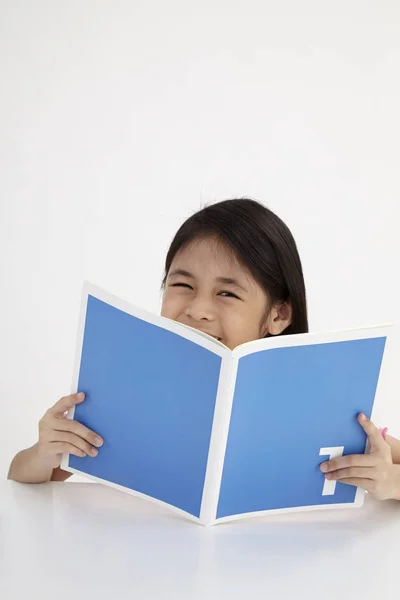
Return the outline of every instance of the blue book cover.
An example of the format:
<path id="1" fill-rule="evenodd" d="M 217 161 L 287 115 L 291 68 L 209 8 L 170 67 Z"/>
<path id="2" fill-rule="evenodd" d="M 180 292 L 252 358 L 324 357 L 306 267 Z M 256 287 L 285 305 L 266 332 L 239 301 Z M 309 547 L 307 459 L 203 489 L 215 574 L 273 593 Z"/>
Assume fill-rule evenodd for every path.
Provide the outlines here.
<path id="1" fill-rule="evenodd" d="M 361 506 L 364 492 L 352 486 L 325 480 L 318 466 L 330 457 L 365 452 L 366 437 L 356 418 L 359 412 L 372 416 L 390 326 L 333 333 L 280 336 L 247 343 L 232 351 L 213 338 L 176 322 L 144 311 L 86 282 L 83 292 L 72 392 L 83 391 L 87 397 L 68 414 L 102 436 L 105 441 L 95 458 L 64 455 L 62 468 L 139 496 L 164 504 L 206 525 L 237 518 L 284 511 Z"/>

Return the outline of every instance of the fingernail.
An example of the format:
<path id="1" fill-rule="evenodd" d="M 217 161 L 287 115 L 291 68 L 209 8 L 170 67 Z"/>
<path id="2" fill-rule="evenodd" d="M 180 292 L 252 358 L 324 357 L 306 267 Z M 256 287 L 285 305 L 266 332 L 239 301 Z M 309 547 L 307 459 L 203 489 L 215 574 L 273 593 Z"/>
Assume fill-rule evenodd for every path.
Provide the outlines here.
<path id="1" fill-rule="evenodd" d="M 103 444 L 103 439 L 101 437 L 97 436 L 94 441 L 95 445 L 99 447 Z"/>
<path id="2" fill-rule="evenodd" d="M 80 401 L 84 400 L 85 396 L 85 394 L 81 392 L 77 394 L 77 396 Z"/>
<path id="3" fill-rule="evenodd" d="M 360 413 L 359 418 L 364 421 L 365 420 L 367 420 L 367 418 L 365 414 L 364 413 Z"/>
<path id="4" fill-rule="evenodd" d="M 320 466 L 320 468 L 322 472 L 326 472 L 328 468 L 327 464 L 326 463 L 322 463 Z"/>
<path id="5" fill-rule="evenodd" d="M 97 456 L 98 452 L 95 448 L 92 448 L 90 452 L 92 456 Z"/>
<path id="6" fill-rule="evenodd" d="M 329 473 L 325 475 L 325 479 L 330 480 L 332 478 L 332 474 Z"/>

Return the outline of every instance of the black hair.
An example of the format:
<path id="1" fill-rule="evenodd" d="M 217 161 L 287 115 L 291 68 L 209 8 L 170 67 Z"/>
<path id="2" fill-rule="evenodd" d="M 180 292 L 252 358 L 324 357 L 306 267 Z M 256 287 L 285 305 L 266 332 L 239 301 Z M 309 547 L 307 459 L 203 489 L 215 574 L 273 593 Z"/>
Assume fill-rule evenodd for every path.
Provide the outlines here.
<path id="1" fill-rule="evenodd" d="M 232 251 L 241 264 L 245 266 L 265 291 L 273 304 L 290 302 L 292 309 L 292 322 L 281 334 L 292 334 L 308 332 L 306 292 L 301 262 L 295 241 L 288 227 L 276 214 L 257 201 L 246 198 L 227 200 L 209 205 L 195 213 L 182 224 L 172 241 L 165 260 L 164 287 L 172 261 L 177 253 L 197 239 L 213 237 L 227 245 Z"/>

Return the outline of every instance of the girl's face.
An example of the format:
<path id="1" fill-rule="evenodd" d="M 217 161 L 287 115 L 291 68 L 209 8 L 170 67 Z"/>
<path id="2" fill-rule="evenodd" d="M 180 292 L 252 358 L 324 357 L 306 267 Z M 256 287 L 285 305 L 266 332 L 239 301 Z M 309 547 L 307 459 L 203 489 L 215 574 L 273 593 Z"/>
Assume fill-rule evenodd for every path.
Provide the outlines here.
<path id="1" fill-rule="evenodd" d="M 176 254 L 168 274 L 163 299 L 161 315 L 204 332 L 218 339 L 229 348 L 233 349 L 240 344 L 264 337 L 268 333 L 275 335 L 280 334 L 291 322 L 291 308 L 289 304 L 271 306 L 268 296 L 251 274 L 237 260 L 229 249 L 223 243 L 211 238 L 197 240 Z"/>

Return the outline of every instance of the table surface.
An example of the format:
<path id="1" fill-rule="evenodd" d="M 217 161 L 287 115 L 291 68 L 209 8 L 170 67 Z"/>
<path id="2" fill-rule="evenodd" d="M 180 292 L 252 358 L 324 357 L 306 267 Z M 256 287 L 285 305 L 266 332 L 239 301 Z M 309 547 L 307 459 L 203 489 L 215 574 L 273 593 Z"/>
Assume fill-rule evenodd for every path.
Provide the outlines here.
<path id="1" fill-rule="evenodd" d="M 281 600 L 299 598 L 331 600 L 354 593 L 364 600 L 400 595 L 400 502 L 376 502 L 368 497 L 362 509 L 332 510 L 264 517 L 204 528 L 153 504 L 105 486 L 91 483 L 53 483 L 38 485 L 26 485 L 5 481 L 0 483 L 0 597 L 5 600 L 21 599 L 26 596 L 39 600 L 55 599 L 155 599 L 171 598 L 175 600 L 265 598 Z"/>

